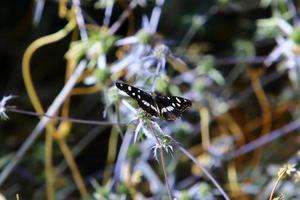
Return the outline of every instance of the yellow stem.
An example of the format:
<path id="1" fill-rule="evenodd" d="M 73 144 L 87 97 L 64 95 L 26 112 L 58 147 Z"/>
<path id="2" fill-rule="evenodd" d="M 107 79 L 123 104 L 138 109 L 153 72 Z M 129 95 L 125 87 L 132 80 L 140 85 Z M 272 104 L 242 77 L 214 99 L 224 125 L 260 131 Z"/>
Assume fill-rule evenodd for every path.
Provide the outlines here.
<path id="1" fill-rule="evenodd" d="M 63 38 L 71 31 L 76 27 L 76 21 L 72 18 L 67 25 L 61 30 L 53 34 L 42 37 L 36 40 L 32 43 L 29 45 L 24 54 L 22 61 L 23 77 L 25 85 L 26 88 L 30 99 L 35 109 L 39 112 L 43 111 L 43 109 L 40 103 L 34 87 L 32 81 L 30 73 L 30 60 L 34 52 L 39 48 L 43 46 L 60 40 Z"/>
<path id="2" fill-rule="evenodd" d="M 208 149 L 210 144 L 209 123 L 210 120 L 209 113 L 208 109 L 205 107 L 201 107 L 199 110 L 201 122 L 200 120 L 201 127 L 201 131 L 202 143 L 203 148 L 206 150 Z"/>
<path id="3" fill-rule="evenodd" d="M 88 192 L 83 180 L 76 163 L 73 158 L 72 153 L 65 141 L 64 139 L 59 139 L 57 140 L 61 150 L 66 160 L 74 178 L 76 184 L 82 197 L 86 197 L 88 194 Z"/>
<path id="4" fill-rule="evenodd" d="M 233 197 L 238 198 L 238 196 L 240 193 L 240 188 L 239 186 L 237 173 L 235 164 L 234 162 L 236 161 L 233 161 L 229 163 L 228 169 L 227 173 L 228 173 L 229 184 L 231 192 Z"/>
<path id="5" fill-rule="evenodd" d="M 26 89 L 32 104 L 35 109 L 38 113 L 44 113 L 44 110 L 40 102 L 35 90 L 32 80 L 30 70 L 30 61 L 33 54 L 37 49 L 47 44 L 52 43 L 59 40 L 63 38 L 72 30 L 76 27 L 76 21 L 71 19 L 65 28 L 55 33 L 38 39 L 33 42 L 26 50 L 23 57 L 22 63 L 22 67 L 23 77 Z M 46 176 L 47 200 L 54 200 L 54 180 L 52 166 L 52 155 L 53 141 L 52 134 L 55 128 L 51 122 L 46 126 L 45 157 L 45 172 Z"/>
<path id="6" fill-rule="evenodd" d="M 262 127 L 261 134 L 264 135 L 270 132 L 271 128 L 272 117 L 270 109 L 270 105 L 267 97 L 261 85 L 260 79 L 260 75 L 258 71 L 251 70 L 250 73 L 250 75 L 252 87 L 256 96 L 261 109 L 262 114 Z M 258 164 L 261 154 L 261 149 L 258 149 L 256 153 L 252 162 L 254 162 L 254 165 Z"/>
<path id="7" fill-rule="evenodd" d="M 116 132 L 116 128 L 112 128 L 109 140 L 108 152 L 107 157 L 103 178 L 103 183 L 105 184 L 108 180 L 110 176 L 111 178 L 112 167 L 111 165 L 114 161 L 116 157 L 117 152 L 117 148 L 118 136 L 119 135 L 117 131 Z"/>
<path id="8" fill-rule="evenodd" d="M 270 109 L 270 105 L 267 97 L 261 85 L 260 80 L 258 73 L 258 72 L 253 71 L 255 72 L 250 72 L 251 81 L 254 92 L 257 98 L 262 111 L 262 122 L 263 126 L 262 129 L 262 133 L 263 135 L 269 133 L 271 129 L 271 125 L 272 117 Z"/>

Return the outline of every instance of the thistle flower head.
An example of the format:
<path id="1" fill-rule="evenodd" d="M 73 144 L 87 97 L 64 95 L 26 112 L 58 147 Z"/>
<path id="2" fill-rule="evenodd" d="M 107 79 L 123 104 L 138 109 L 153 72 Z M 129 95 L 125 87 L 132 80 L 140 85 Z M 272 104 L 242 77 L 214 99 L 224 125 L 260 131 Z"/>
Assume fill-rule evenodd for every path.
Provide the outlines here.
<path id="1" fill-rule="evenodd" d="M 7 120 L 9 119 L 8 115 L 6 113 L 7 109 L 6 105 L 9 100 L 16 97 L 17 96 L 11 95 L 7 96 L 4 96 L 0 102 L 0 119 Z"/>
<path id="2" fill-rule="evenodd" d="M 169 48 L 166 45 L 162 44 L 160 45 L 159 45 L 156 47 L 155 48 L 153 52 L 153 56 L 158 59 L 166 59 L 171 52 Z"/>
<path id="3" fill-rule="evenodd" d="M 173 152 L 172 139 L 170 136 L 164 135 L 159 138 L 158 137 L 159 141 L 158 143 L 157 143 L 152 147 L 154 156 L 156 160 L 158 160 L 157 153 L 157 152 L 159 149 L 163 149 L 165 152 L 169 154 L 170 152 L 171 156 Z"/>

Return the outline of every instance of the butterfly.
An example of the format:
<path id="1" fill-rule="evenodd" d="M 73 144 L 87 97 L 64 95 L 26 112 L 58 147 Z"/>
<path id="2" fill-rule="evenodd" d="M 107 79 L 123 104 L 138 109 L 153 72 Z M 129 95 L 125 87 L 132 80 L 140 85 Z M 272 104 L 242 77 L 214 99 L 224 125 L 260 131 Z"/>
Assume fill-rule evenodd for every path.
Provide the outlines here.
<path id="1" fill-rule="evenodd" d="M 155 117 L 159 117 L 169 121 L 174 120 L 176 120 L 186 109 L 192 105 L 192 102 L 189 100 L 181 97 L 175 96 L 164 96 L 156 94 L 152 96 L 151 94 L 133 86 L 124 83 L 118 82 L 116 82 L 116 87 L 122 91 L 126 93 L 135 100 L 136 100 L 139 106 L 144 110 L 151 115 Z"/>

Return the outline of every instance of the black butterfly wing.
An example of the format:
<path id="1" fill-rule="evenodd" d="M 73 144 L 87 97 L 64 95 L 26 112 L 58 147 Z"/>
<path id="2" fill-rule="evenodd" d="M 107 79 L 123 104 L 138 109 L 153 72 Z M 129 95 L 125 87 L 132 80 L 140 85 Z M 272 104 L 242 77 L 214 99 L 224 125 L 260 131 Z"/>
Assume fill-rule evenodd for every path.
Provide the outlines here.
<path id="1" fill-rule="evenodd" d="M 156 103 L 159 108 L 160 112 L 160 114 L 164 119 L 169 120 L 174 120 L 178 118 L 186 109 L 192 105 L 192 102 L 189 100 L 181 97 L 175 96 L 165 96 L 157 95 L 155 99 Z"/>
<path id="2" fill-rule="evenodd" d="M 159 116 L 159 112 L 155 102 L 150 94 L 147 93 L 140 89 L 124 83 L 118 82 L 116 82 L 116 87 L 128 94 L 131 97 L 135 100 L 136 100 L 139 106 L 148 113 L 152 115 L 153 116 L 157 117 Z"/>

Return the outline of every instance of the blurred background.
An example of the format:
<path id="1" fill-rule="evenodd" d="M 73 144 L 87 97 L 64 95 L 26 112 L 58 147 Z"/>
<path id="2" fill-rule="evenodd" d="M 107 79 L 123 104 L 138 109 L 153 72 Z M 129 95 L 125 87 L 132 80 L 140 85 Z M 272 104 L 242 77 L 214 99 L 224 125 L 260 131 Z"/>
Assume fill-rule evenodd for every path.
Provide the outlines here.
<path id="1" fill-rule="evenodd" d="M 0 96 L 17 95 L 7 103 L 21 110 L 42 113 L 51 105 L 80 61 L 86 60 L 87 66 L 76 85 L 55 115 L 90 120 L 114 122 L 101 124 L 84 124 L 55 120 L 49 121 L 46 131 L 41 132 L 14 168 L 0 184 L 0 199 L 17 199 L 16 194 L 22 199 L 168 199 L 162 164 L 165 166 L 172 195 L 175 199 L 187 200 L 192 199 L 211 200 L 224 198 L 203 172 L 174 145 L 168 143 L 165 147 L 160 147 L 149 135 L 153 134 L 136 103 L 114 87 L 114 81 L 121 80 L 149 92 L 154 90 L 165 95 L 184 96 L 193 102 L 193 106 L 174 122 L 168 122 L 162 119 L 152 119 L 166 135 L 181 143 L 192 155 L 210 171 L 231 199 L 245 200 L 280 199 L 300 199 L 299 149 L 300 145 L 299 96 L 300 86 L 299 45 L 300 41 L 299 16 L 299 1 L 285 0 L 247 0 L 243 1 L 227 0 L 203 1 L 190 0 L 182 1 L 144 0 L 121 1 L 83 0 L 20 0 L 0 1 L 0 58 L 1 62 L 0 85 Z M 0 176 L 32 132 L 40 118 L 7 110 L 8 120 L 0 120 Z M 164 164 L 154 158 L 157 149 L 164 149 Z M 35 89 L 29 89 L 30 79 Z M 33 98 L 35 92 L 39 100 Z M 170 145 L 174 151 L 170 155 Z"/>

